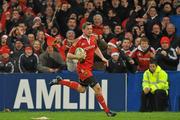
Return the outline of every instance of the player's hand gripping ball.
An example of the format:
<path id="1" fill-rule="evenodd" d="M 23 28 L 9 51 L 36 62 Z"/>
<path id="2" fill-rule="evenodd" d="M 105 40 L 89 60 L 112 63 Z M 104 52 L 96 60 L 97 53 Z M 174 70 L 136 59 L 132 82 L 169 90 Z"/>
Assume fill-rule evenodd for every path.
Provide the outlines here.
<path id="1" fill-rule="evenodd" d="M 86 56 L 86 51 L 82 48 L 78 47 L 75 52 L 75 54 L 80 62 L 83 62 L 85 60 Z"/>

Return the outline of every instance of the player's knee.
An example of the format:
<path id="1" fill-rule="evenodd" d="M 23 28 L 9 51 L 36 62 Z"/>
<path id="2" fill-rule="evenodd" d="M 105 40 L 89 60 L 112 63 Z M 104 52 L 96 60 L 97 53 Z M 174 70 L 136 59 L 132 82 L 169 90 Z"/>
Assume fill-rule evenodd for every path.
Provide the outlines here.
<path id="1" fill-rule="evenodd" d="M 95 92 L 95 94 L 101 94 L 102 92 L 102 91 L 101 87 L 96 87 Z"/>
<path id="2" fill-rule="evenodd" d="M 85 93 L 86 90 L 85 89 L 81 89 L 80 92 L 81 93 Z"/>
<path id="3" fill-rule="evenodd" d="M 81 87 L 77 90 L 81 93 L 85 93 L 86 90 L 85 87 Z"/>

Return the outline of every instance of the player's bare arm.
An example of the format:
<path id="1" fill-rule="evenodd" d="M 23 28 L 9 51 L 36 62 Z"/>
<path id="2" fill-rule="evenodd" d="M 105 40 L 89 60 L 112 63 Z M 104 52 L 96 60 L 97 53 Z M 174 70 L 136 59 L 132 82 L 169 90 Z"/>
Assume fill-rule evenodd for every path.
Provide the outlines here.
<path id="1" fill-rule="evenodd" d="M 101 58 L 102 61 L 106 63 L 107 67 L 109 65 L 108 62 L 109 61 L 105 58 L 104 57 L 102 53 L 99 48 L 98 46 L 95 51 L 96 55 Z"/>

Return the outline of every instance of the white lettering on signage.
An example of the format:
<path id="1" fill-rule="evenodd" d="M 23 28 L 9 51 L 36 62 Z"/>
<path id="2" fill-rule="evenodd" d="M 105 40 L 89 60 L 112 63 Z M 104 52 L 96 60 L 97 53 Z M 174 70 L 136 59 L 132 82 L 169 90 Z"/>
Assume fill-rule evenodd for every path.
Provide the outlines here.
<path id="1" fill-rule="evenodd" d="M 17 109 L 19 109 L 21 104 L 24 103 L 28 104 L 27 105 L 27 108 L 30 109 L 34 109 L 34 107 L 31 93 L 29 83 L 27 79 L 21 79 L 19 83 L 19 84 L 15 100 L 14 107 L 12 108 Z"/>
<path id="2" fill-rule="evenodd" d="M 45 109 L 49 109 L 53 108 L 58 109 L 64 108 L 62 109 L 78 109 L 79 106 L 79 109 L 95 109 L 95 99 L 94 92 L 89 86 L 89 88 L 88 92 L 82 93 L 80 93 L 79 100 L 79 102 L 71 102 L 70 99 L 70 88 L 65 86 L 62 87 L 61 85 L 56 85 L 50 88 L 48 92 L 46 81 L 43 79 L 37 79 L 36 82 L 36 86 L 30 86 L 28 80 L 29 79 L 21 79 L 19 83 L 19 84 L 13 108 L 15 109 L 19 109 L 21 108 L 21 104 L 27 104 L 27 109 L 42 109 L 43 107 L 43 102 L 45 106 Z M 107 103 L 108 89 L 108 81 L 106 80 L 102 80 L 101 82 L 102 90 L 104 97 L 104 98 Z M 35 89 L 36 91 L 36 95 L 32 95 L 36 97 L 35 102 L 33 105 L 33 101 L 31 93 L 31 89 Z M 60 88 L 63 88 L 63 92 L 61 91 L 62 89 Z M 53 100 L 54 102 L 54 106 L 53 105 Z M 36 105 L 36 108 L 33 106 Z"/>
<path id="3" fill-rule="evenodd" d="M 59 85 L 55 85 L 55 86 L 50 88 L 50 91 L 48 95 L 48 93 L 46 84 L 45 80 L 41 79 L 39 79 L 35 82 L 37 83 L 36 86 L 36 109 L 42 109 L 42 104 L 44 99 L 45 108 L 47 109 L 51 109 L 54 98 L 55 98 L 55 107 L 56 109 L 60 109 L 61 107 L 61 100 L 60 95 L 61 97 L 61 86 Z"/>

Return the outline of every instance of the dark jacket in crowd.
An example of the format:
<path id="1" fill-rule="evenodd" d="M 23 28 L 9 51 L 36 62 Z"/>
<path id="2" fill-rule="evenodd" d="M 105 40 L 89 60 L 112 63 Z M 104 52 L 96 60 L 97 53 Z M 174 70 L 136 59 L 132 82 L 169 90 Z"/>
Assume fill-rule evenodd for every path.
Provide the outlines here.
<path id="1" fill-rule="evenodd" d="M 123 73 L 127 72 L 126 64 L 125 63 L 122 59 L 123 58 L 119 57 L 118 61 L 115 61 L 111 58 L 109 61 L 109 65 L 106 69 L 107 72 L 112 73 Z"/>
<path id="2" fill-rule="evenodd" d="M 44 53 L 40 54 L 39 59 L 39 63 L 37 67 L 38 71 L 41 72 L 49 72 L 50 67 L 51 68 L 55 69 L 57 68 L 61 71 L 65 65 L 65 64 L 59 53 L 54 51 L 52 54 L 49 54 L 46 50 Z"/>
<path id="3" fill-rule="evenodd" d="M 127 57 L 123 51 L 120 51 L 119 57 L 118 61 L 114 61 L 111 57 L 109 60 L 109 65 L 110 66 L 106 67 L 106 71 L 110 73 L 120 73 L 131 72 L 135 72 L 136 70 L 135 71 L 136 67 L 135 69 L 136 66 L 134 64 L 130 64 L 129 61 L 133 59 L 128 56 Z"/>
<path id="4" fill-rule="evenodd" d="M 0 60 L 0 73 L 13 73 L 14 71 L 14 65 L 11 59 L 7 59 L 9 60 Z"/>
<path id="5" fill-rule="evenodd" d="M 12 55 L 11 53 L 11 58 L 13 59 L 14 67 L 14 71 L 15 73 L 20 72 L 19 69 L 18 64 L 20 63 L 18 63 L 20 55 L 24 53 L 24 49 L 23 48 L 19 50 L 15 49 L 14 50 Z"/>
<path id="6" fill-rule="evenodd" d="M 160 46 L 161 48 L 160 41 L 160 40 L 162 36 L 161 32 L 159 35 L 157 35 L 152 33 L 150 36 L 148 36 L 150 46 L 154 48 L 156 51 Z"/>
<path id="7" fill-rule="evenodd" d="M 30 55 L 32 56 L 27 56 L 23 53 L 20 57 L 19 60 L 19 69 L 21 73 L 33 73 L 37 72 L 37 66 L 39 62 L 39 59 L 37 55 L 35 54 Z"/>
<path id="8" fill-rule="evenodd" d="M 162 54 L 160 53 L 164 50 L 162 48 L 158 48 L 157 50 L 156 57 L 158 64 L 162 69 L 167 70 L 177 70 L 178 60 L 178 59 L 175 49 L 171 48 L 170 48 L 166 50 L 163 51 L 166 51 L 167 55 L 165 56 Z"/>

